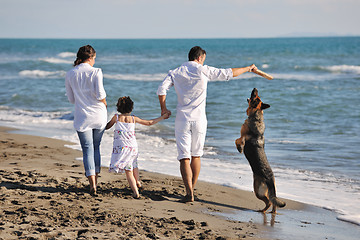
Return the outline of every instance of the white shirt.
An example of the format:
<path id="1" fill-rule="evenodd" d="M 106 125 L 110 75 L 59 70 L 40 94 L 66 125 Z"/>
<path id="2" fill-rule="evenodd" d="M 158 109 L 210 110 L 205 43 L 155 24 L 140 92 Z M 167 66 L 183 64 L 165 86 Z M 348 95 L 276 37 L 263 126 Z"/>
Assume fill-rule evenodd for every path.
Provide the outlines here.
<path id="1" fill-rule="evenodd" d="M 220 69 L 204 65 L 204 66 L 194 61 L 187 61 L 179 67 L 170 71 L 158 88 L 157 95 L 166 95 L 167 92 L 173 85 L 177 94 L 178 101 L 176 121 L 196 121 L 206 119 L 206 113 L 205 109 L 206 105 L 207 87 L 208 81 L 215 80 L 228 80 L 233 78 L 233 73 L 231 68 L 225 69 Z"/>
<path id="2" fill-rule="evenodd" d="M 105 104 L 99 101 L 107 97 L 103 85 L 103 75 L 101 69 L 92 67 L 89 63 L 83 63 L 76 66 L 71 70 L 67 72 L 65 82 L 66 92 L 69 102 L 75 104 L 74 123 L 74 127 L 77 131 L 82 132 L 92 129 L 101 129 L 105 128 L 107 121 L 107 110 Z"/>

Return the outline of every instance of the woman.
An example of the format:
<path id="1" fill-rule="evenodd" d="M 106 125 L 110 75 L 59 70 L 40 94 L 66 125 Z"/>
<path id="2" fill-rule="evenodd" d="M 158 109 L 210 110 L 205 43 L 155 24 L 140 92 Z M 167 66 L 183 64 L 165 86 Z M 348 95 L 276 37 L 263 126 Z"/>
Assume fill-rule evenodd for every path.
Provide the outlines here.
<path id="1" fill-rule="evenodd" d="M 74 62 L 74 68 L 67 73 L 65 83 L 68 100 L 73 104 L 75 104 L 74 121 L 74 128 L 76 129 L 81 145 L 83 153 L 83 162 L 85 170 L 85 174 L 89 181 L 91 195 L 96 195 L 97 178 L 101 168 L 100 144 L 107 122 L 107 112 L 106 93 L 103 86 L 103 76 L 100 68 L 94 68 L 96 53 L 93 47 L 88 45 L 79 48 L 77 55 L 77 59 Z"/>

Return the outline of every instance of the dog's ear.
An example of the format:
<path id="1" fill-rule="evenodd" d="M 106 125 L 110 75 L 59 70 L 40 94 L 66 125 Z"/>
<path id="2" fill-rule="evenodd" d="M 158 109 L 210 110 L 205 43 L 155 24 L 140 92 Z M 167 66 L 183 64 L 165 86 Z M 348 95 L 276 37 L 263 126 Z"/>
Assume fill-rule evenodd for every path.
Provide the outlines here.
<path id="1" fill-rule="evenodd" d="M 268 108 L 271 106 L 269 104 L 263 103 L 261 105 L 261 109 L 263 110 Z"/>
<path id="2" fill-rule="evenodd" d="M 258 97 L 258 91 L 255 87 L 252 91 L 251 95 L 251 99 L 253 99 L 257 97 Z"/>

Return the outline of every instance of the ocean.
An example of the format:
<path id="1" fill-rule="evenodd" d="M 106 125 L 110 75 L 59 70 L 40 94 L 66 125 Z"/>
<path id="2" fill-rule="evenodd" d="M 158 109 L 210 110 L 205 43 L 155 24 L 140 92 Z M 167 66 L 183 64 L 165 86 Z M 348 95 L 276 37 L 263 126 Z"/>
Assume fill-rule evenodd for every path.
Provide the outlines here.
<path id="1" fill-rule="evenodd" d="M 360 37 L 336 37 L 328 38 L 221 39 L 130 39 L 126 40 L 106 39 L 81 40 L 77 39 L 0 39 L 0 125 L 18 128 L 20 132 L 69 141 L 78 144 L 70 147 L 80 149 L 76 133 L 73 128 L 73 107 L 66 99 L 64 81 L 66 72 L 71 69 L 79 46 L 90 44 L 97 50 L 96 66 L 103 70 L 105 90 L 107 94 L 109 120 L 115 112 L 117 99 L 122 96 L 131 96 L 135 103 L 133 114 L 145 119 L 156 118 L 161 114 L 156 89 L 169 70 L 177 67 L 187 60 L 187 54 L 190 48 L 196 45 L 203 47 L 207 52 L 205 64 L 220 68 L 248 66 L 253 63 L 260 69 L 275 77 L 270 81 L 249 72 L 229 81 L 213 81 L 208 84 L 207 113 L 208 129 L 201 171 L 199 179 L 240 189 L 252 191 L 252 173 L 246 158 L 236 150 L 234 140 L 240 136 L 240 128 L 246 117 L 247 100 L 250 96 L 252 89 L 256 87 L 263 102 L 272 106 L 264 111 L 265 125 L 265 150 L 275 175 L 278 196 L 318 206 L 336 212 L 337 219 L 360 225 L 360 106 Z M 140 154 L 139 159 L 139 169 L 173 175 L 180 177 L 174 133 L 174 122 L 176 111 L 176 94 L 173 88 L 168 92 L 167 105 L 173 113 L 171 118 L 153 126 L 136 126 Z M 105 132 L 102 144 L 103 166 L 108 166 L 112 148 L 112 130 Z"/>

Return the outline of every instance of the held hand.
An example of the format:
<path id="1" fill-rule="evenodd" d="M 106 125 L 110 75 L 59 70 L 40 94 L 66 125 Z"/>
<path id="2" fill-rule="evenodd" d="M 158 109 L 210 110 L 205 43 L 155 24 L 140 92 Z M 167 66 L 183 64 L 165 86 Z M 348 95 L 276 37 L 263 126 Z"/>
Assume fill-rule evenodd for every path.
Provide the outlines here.
<path id="1" fill-rule="evenodd" d="M 162 116 L 164 120 L 169 118 L 169 114 L 167 113 L 163 114 Z"/>
<path id="2" fill-rule="evenodd" d="M 171 116 L 171 111 L 170 111 L 166 108 L 165 108 L 161 110 L 161 115 L 163 115 L 167 113 L 170 113 Z"/>
<path id="3" fill-rule="evenodd" d="M 167 110 L 166 112 L 161 115 L 164 117 L 164 119 L 168 119 L 171 115 L 171 111 Z"/>

